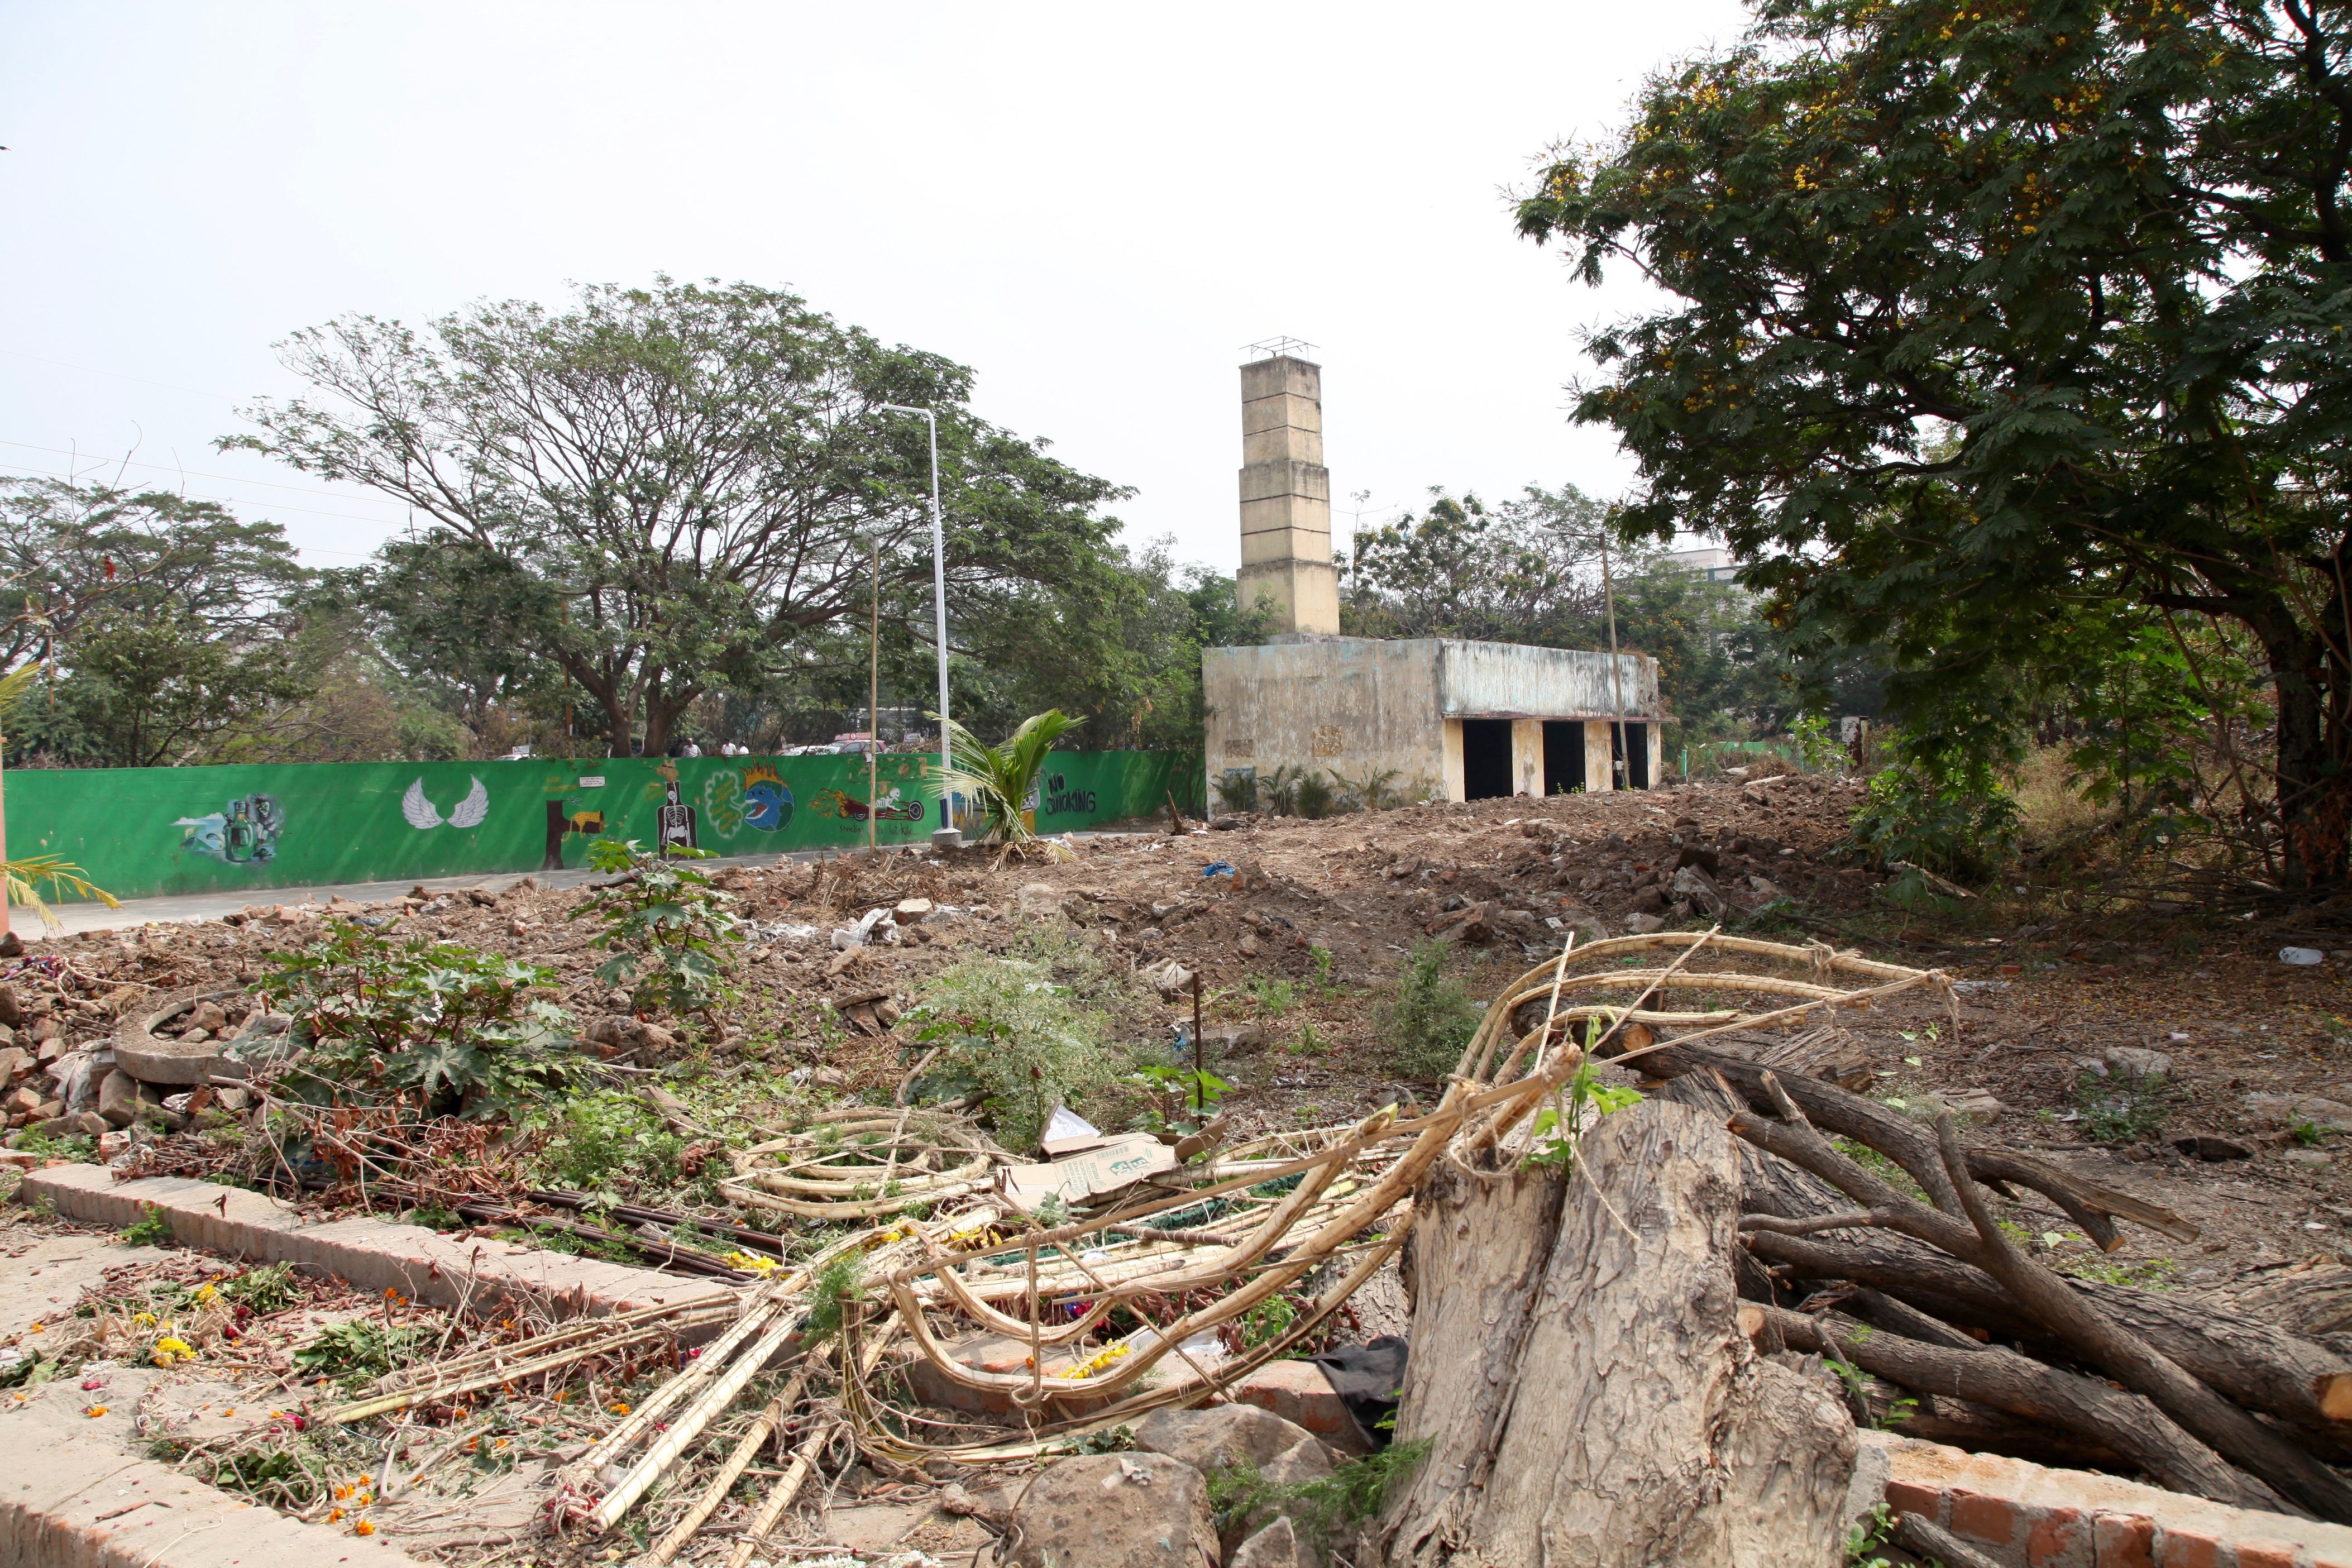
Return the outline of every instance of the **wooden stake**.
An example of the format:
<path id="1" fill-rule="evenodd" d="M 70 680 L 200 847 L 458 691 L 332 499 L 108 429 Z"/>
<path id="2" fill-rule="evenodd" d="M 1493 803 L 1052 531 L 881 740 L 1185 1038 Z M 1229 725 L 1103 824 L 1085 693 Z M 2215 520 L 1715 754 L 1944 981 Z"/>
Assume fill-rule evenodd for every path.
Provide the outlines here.
<path id="1" fill-rule="evenodd" d="M 1192 977 L 1192 1038 L 1195 1077 L 1196 1116 L 1204 1114 L 1204 1045 L 1202 1022 L 1202 984 L 1199 973 L 1195 971 Z"/>

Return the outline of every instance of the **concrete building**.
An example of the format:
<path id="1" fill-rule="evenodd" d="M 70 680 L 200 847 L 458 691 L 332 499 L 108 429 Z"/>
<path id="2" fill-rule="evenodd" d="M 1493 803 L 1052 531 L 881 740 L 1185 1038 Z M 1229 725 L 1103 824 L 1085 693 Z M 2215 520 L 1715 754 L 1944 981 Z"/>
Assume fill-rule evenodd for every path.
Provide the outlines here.
<path id="1" fill-rule="evenodd" d="M 1666 559 L 1694 574 L 1712 583 L 1736 583 L 1738 567 L 1730 552 L 1723 547 L 1696 547 L 1666 552 Z"/>
<path id="2" fill-rule="evenodd" d="M 1378 639 L 1330 637 L 1203 650 L 1207 773 L 1212 784 L 1230 770 L 1268 774 L 1284 766 L 1321 770 L 1348 784 L 1391 773 L 1391 786 L 1406 796 L 1460 800 L 1649 786 L 1664 767 L 1657 665 L 1648 656 L 1620 654 L 1613 681 L 1608 654 L 1454 639 Z M 1622 738 L 1612 733 L 1622 687 Z"/>
<path id="3" fill-rule="evenodd" d="M 1600 653 L 1451 639 L 1384 640 L 1339 637 L 1338 576 L 1331 559 L 1328 470 L 1323 465 L 1319 366 L 1295 353 L 1311 346 L 1280 339 L 1241 370 L 1244 465 L 1240 475 L 1242 558 L 1236 594 L 1244 605 L 1265 605 L 1275 615 L 1275 636 L 1267 646 L 1205 649 L 1206 763 L 1210 784 L 1234 771 L 1267 775 L 1283 767 L 1318 770 L 1356 784 L 1384 776 L 1400 795 L 1459 800 L 1648 786 L 1662 772 L 1661 704 L 1656 661 L 1642 655 Z"/>

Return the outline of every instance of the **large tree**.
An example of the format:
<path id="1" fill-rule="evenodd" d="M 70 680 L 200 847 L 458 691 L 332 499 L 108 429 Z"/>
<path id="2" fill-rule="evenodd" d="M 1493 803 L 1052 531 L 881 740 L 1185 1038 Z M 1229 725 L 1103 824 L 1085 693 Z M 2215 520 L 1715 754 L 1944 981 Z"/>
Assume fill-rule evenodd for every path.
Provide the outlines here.
<path id="1" fill-rule="evenodd" d="M 158 491 L 131 491 L 50 479 L 0 479 L 0 666 L 38 662 L 45 673 L 31 689 L 7 738 L 13 755 L 89 765 L 152 766 L 192 761 L 220 738 L 308 695 L 310 680 L 302 661 L 289 657 L 310 578 L 275 523 L 240 521 L 216 504 Z"/>
<path id="2" fill-rule="evenodd" d="M 871 547 L 881 549 L 885 602 L 909 636 L 929 637 L 929 456 L 922 420 L 883 411 L 886 403 L 937 409 L 951 602 L 971 605 L 1031 586 L 1082 596 L 1107 573 L 1104 548 L 1117 525 L 1098 510 L 1122 491 L 1045 457 L 1043 445 L 987 424 L 970 411 L 971 372 L 938 356 L 886 345 L 783 293 L 746 284 L 680 284 L 663 279 L 653 288 L 587 287 L 562 311 L 520 300 L 478 305 L 417 330 L 361 315 L 294 334 L 282 358 L 322 396 L 258 404 L 247 413 L 262 432 L 225 440 L 401 500 L 429 522 L 425 542 L 505 575 L 499 593 L 476 599 L 507 634 L 523 633 L 597 707 L 614 746 L 661 750 L 680 716 L 705 691 L 755 687 L 788 668 L 799 642 L 867 608 Z M 453 630 L 412 627 L 425 645 Z M 421 583 L 413 561 L 393 564 Z"/>
<path id="3" fill-rule="evenodd" d="M 1712 531 L 1729 542 L 1795 635 L 1892 646 L 1897 708 L 1947 717 L 1946 741 L 1961 749 L 2015 721 L 2016 671 L 2066 658 L 2054 633 L 2090 612 L 2126 618 L 2210 616 L 2247 628 L 2266 655 L 2276 710 L 2275 787 L 2291 881 L 2342 876 L 2352 799 L 2352 604 L 2347 601 L 2347 421 L 2352 421 L 2352 217 L 2344 207 L 2352 135 L 2352 11 L 2321 0 L 1763 0 L 1746 40 L 1649 82 L 1626 131 L 1605 146 L 1558 152 L 1517 213 L 1525 234 L 1562 242 L 1581 278 L 1625 262 L 1669 298 L 1592 338 L 1605 376 L 1578 389 L 1576 418 L 1613 426 L 1640 463 L 1645 489 L 1623 514 L 1632 531 Z"/>

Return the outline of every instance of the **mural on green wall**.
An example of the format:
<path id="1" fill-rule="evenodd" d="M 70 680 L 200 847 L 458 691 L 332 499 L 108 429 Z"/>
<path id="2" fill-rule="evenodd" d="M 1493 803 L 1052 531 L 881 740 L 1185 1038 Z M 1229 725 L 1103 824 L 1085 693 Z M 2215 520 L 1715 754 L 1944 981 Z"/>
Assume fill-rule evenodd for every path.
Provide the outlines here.
<path id="1" fill-rule="evenodd" d="M 691 843 L 723 856 L 859 847 L 871 830 L 882 844 L 920 842 L 941 819 L 935 757 L 894 753 L 882 757 L 872 792 L 862 756 L 649 758 L 79 770 L 14 770 L 4 774 L 11 850 L 61 855 L 119 899 L 580 867 L 597 837 Z M 1038 831 L 1050 833 L 1159 812 L 1171 787 L 1190 805 L 1200 790 L 1194 761 L 1165 752 L 1057 752 L 1033 805 Z"/>
<path id="2" fill-rule="evenodd" d="M 268 861 L 276 857 L 276 839 L 285 825 L 284 811 L 274 796 L 258 793 L 229 802 L 224 810 L 201 817 L 181 817 L 173 824 L 184 829 L 182 847 L 226 862 Z"/>

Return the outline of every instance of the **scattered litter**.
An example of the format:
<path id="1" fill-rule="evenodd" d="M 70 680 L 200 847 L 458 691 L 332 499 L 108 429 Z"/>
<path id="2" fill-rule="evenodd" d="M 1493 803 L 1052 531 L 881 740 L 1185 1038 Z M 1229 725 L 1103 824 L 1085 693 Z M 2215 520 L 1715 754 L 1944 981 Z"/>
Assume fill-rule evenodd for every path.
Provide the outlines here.
<path id="1" fill-rule="evenodd" d="M 1041 1150 L 1051 1159 L 1097 1145 L 1106 1141 L 1106 1135 L 1085 1119 L 1057 1104 L 1051 1112 L 1040 1143 Z"/>
<path id="2" fill-rule="evenodd" d="M 2324 951 L 2305 947 L 2289 946 L 2281 949 L 2278 955 L 2281 962 L 2286 964 L 2297 966 L 2309 966 L 2321 964 L 2326 960 Z"/>
<path id="3" fill-rule="evenodd" d="M 998 1189 L 1007 1200 L 1024 1212 L 1036 1213 L 1051 1200 L 1068 1205 L 1129 1185 L 1150 1174 L 1175 1167 L 1174 1150 L 1150 1133 L 1134 1133 L 1108 1140 L 1045 1163 L 1010 1166 L 998 1173 Z"/>
<path id="4" fill-rule="evenodd" d="M 1203 868 L 1202 874 L 1204 879 L 1211 879 L 1220 876 L 1234 876 L 1234 868 L 1231 863 L 1221 860 L 1211 863 Z"/>

